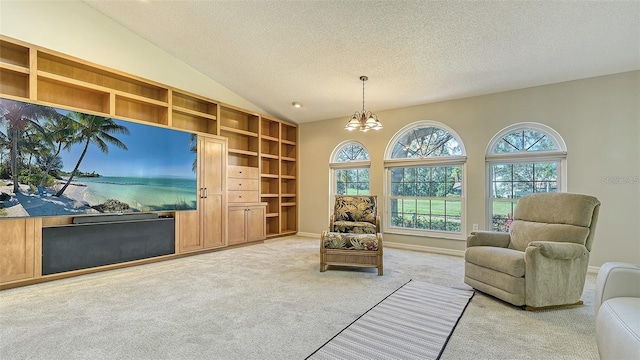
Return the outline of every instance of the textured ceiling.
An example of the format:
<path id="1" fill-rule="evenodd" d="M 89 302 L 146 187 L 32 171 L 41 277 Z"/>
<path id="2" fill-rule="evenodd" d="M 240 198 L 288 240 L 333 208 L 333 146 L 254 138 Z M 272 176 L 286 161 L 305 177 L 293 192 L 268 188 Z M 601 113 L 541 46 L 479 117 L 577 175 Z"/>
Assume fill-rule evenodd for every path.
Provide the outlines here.
<path id="1" fill-rule="evenodd" d="M 84 0 L 91 6 L 273 115 L 299 123 L 348 116 L 362 107 L 362 91 L 361 74 L 369 77 L 366 87 L 366 109 L 375 112 L 390 109 L 640 69 L 640 1 L 476 1 L 472 2 L 424 1 L 128 1 Z M 299 110 L 291 106 L 293 100 L 305 105 Z"/>

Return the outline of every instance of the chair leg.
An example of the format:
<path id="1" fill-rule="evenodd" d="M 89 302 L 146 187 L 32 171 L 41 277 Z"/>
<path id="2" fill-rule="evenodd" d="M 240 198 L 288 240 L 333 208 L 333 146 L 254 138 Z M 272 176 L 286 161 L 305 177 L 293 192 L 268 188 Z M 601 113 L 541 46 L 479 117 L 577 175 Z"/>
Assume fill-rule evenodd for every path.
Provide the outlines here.
<path id="1" fill-rule="evenodd" d="M 383 269 L 380 265 L 380 267 L 378 267 L 378 276 L 382 276 L 383 274 Z"/>

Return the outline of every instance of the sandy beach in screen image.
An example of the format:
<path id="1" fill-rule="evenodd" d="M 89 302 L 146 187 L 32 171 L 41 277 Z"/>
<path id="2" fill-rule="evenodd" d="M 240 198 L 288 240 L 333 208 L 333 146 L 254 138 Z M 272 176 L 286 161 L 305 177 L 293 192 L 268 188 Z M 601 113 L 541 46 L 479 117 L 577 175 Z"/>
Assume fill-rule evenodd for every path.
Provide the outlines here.
<path id="1" fill-rule="evenodd" d="M 98 213 L 98 211 L 91 208 L 89 203 L 84 198 L 84 194 L 88 187 L 73 184 L 68 186 L 64 194 L 59 197 L 55 196 L 56 191 L 52 189 L 45 189 L 40 193 L 30 193 L 29 186 L 21 184 L 19 193 L 13 194 L 13 186 L 0 186 L 0 192 L 11 195 L 11 200 L 3 202 L 6 213 L 5 217 L 47 216 L 64 215 L 76 215 Z"/>

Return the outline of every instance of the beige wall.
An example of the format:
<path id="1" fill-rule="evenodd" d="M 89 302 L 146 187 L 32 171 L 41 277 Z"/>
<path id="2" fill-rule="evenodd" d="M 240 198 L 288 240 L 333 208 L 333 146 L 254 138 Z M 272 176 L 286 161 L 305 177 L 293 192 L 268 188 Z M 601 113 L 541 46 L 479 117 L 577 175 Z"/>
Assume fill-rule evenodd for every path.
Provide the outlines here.
<path id="1" fill-rule="evenodd" d="M 466 228 L 468 233 L 475 222 L 483 230 L 485 222 L 485 154 L 488 143 L 497 132 L 512 124 L 522 122 L 535 122 L 548 125 L 560 133 L 567 145 L 568 191 L 595 195 L 602 203 L 599 221 L 590 262 L 591 266 L 598 266 L 607 261 L 624 261 L 640 263 L 640 184 L 633 182 L 618 184 L 607 183 L 606 178 L 638 179 L 640 172 L 640 72 L 636 71 L 457 100 L 423 105 L 387 111 L 376 111 L 384 126 L 379 132 L 355 133 L 342 130 L 347 117 L 304 124 L 300 124 L 300 232 L 319 233 L 328 226 L 329 202 L 328 192 L 330 177 L 328 160 L 335 146 L 348 139 L 358 140 L 369 150 L 371 158 L 371 192 L 382 197 L 384 182 L 383 156 L 387 143 L 400 128 L 414 121 L 431 120 L 440 122 L 450 127 L 462 138 L 467 152 L 467 209 Z M 385 240 L 455 250 L 464 250 L 464 241 L 401 235 L 385 234 Z"/>
<path id="2" fill-rule="evenodd" d="M 154 45 L 81 1 L 14 1 L 0 0 L 0 34 L 135 75 L 180 89 L 188 91 L 249 110 L 264 113 L 263 110 Z"/>

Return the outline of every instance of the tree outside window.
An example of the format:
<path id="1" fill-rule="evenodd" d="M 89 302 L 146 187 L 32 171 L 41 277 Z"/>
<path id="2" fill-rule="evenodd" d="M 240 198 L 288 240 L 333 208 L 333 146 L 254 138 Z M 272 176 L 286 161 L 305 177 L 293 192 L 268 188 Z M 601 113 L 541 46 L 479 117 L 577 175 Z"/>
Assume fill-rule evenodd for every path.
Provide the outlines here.
<path id="1" fill-rule="evenodd" d="M 370 175 L 369 172 L 370 162 L 369 155 L 365 148 L 360 144 L 354 141 L 350 141 L 345 143 L 338 145 L 334 151 L 330 165 L 334 177 L 333 185 L 334 189 L 333 193 L 336 195 L 370 195 L 369 179 Z"/>
<path id="2" fill-rule="evenodd" d="M 533 193 L 565 191 L 561 177 L 566 157 L 566 149 L 560 136 L 551 129 L 539 124 L 527 123 L 515 125 L 505 129 L 496 135 L 492 141 L 487 156 L 488 168 L 489 204 L 488 209 L 489 229 L 495 231 L 508 232 L 513 219 L 513 215 L 518 199 L 525 195 Z"/>
<path id="3" fill-rule="evenodd" d="M 435 231 L 461 234 L 463 230 L 463 218 L 464 198 L 463 183 L 465 155 L 461 142 L 455 133 L 441 124 L 428 121 L 423 121 L 409 125 L 401 130 L 389 143 L 385 165 L 387 171 L 388 191 L 385 195 L 388 201 L 390 214 L 389 228 L 423 232 Z"/>

